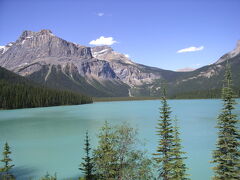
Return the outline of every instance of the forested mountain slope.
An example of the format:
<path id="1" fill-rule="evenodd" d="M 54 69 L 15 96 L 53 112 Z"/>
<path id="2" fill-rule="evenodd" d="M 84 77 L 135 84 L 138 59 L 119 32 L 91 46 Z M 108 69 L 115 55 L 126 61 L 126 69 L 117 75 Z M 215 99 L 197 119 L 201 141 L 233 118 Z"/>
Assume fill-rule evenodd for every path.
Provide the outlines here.
<path id="1" fill-rule="evenodd" d="M 72 92 L 59 90 L 51 89 L 32 83 L 28 80 L 5 69 L 0 67 L 0 109 L 13 109 L 20 108 L 41 107 L 52 106 L 65 105 L 82 104 L 91 103 L 92 99 L 90 97 Z"/>

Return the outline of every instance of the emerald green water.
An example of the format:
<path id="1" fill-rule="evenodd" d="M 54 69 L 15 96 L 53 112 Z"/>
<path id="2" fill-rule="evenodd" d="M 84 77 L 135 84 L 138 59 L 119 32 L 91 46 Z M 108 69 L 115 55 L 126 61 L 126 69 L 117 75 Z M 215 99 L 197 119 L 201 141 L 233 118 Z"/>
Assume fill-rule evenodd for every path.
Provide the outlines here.
<path id="1" fill-rule="evenodd" d="M 4 142 L 7 140 L 12 148 L 12 157 L 15 165 L 14 172 L 20 180 L 29 177 L 37 178 L 49 172 L 53 175 L 56 171 L 58 178 L 63 179 L 68 177 L 75 178 L 82 174 L 78 169 L 80 163 L 83 156 L 83 149 L 85 131 L 88 130 L 91 138 L 91 142 L 92 146 L 96 146 L 97 142 L 96 135 L 100 126 L 102 126 L 104 121 L 106 120 L 113 124 L 117 124 L 126 121 L 139 129 L 139 138 L 145 142 L 145 147 L 149 152 L 150 155 L 155 151 L 157 139 L 155 129 L 159 114 L 160 101 L 156 100 L 149 101 L 106 102 L 75 106 L 64 106 L 43 108 L 12 110 L 0 110 L 0 144 L 2 148 Z M 211 178 L 212 173 L 210 168 L 211 154 L 216 141 L 216 119 L 221 108 L 221 100 L 169 100 L 169 103 L 172 108 L 172 112 L 173 117 L 177 116 L 181 130 L 184 149 L 187 153 L 188 158 L 187 162 L 192 180 L 206 180 Z M 236 113 L 240 116 L 240 106 L 237 105 Z"/>

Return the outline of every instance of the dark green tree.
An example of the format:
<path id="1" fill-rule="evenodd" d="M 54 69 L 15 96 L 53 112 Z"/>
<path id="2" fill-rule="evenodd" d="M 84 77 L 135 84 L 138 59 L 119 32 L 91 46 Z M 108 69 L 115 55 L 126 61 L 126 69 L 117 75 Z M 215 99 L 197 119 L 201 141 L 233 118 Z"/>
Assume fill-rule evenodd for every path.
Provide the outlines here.
<path id="1" fill-rule="evenodd" d="M 187 178 L 188 174 L 186 173 L 187 169 L 186 164 L 184 162 L 185 159 L 187 159 L 187 157 L 183 157 L 184 154 L 186 154 L 186 152 L 183 152 L 182 149 L 181 140 L 179 136 L 180 135 L 179 130 L 178 124 L 177 123 L 177 119 L 175 119 L 174 133 L 173 146 L 173 152 L 172 150 L 173 155 L 173 159 L 174 161 L 172 169 L 173 173 L 171 179 L 178 180 L 186 180 L 190 178 Z"/>
<path id="2" fill-rule="evenodd" d="M 85 179 L 88 180 L 93 180 L 94 177 L 93 172 L 94 165 L 93 163 L 93 159 L 94 158 L 90 157 L 91 146 L 90 148 L 90 142 L 88 134 L 88 132 L 86 132 L 85 142 L 85 146 L 84 148 L 86 155 L 84 158 L 82 158 L 84 162 L 83 161 L 80 165 L 80 168 L 79 168 L 84 174 Z"/>
<path id="3" fill-rule="evenodd" d="M 157 135 L 160 137 L 157 149 L 157 153 L 153 154 L 155 155 L 155 159 L 157 164 L 159 173 L 158 174 L 158 179 L 168 180 L 172 177 L 174 158 L 173 153 L 174 133 L 173 127 L 172 125 L 172 121 L 170 117 L 171 111 L 166 99 L 166 91 L 164 87 L 162 101 L 161 99 L 162 106 L 160 109 L 160 119 L 157 125 Z"/>
<path id="4" fill-rule="evenodd" d="M 12 160 L 9 156 L 11 153 L 10 148 L 7 142 L 6 142 L 4 146 L 3 157 L 4 158 L 0 161 L 4 163 L 4 167 L 2 169 L 1 167 L 1 172 L 2 174 L 1 179 L 6 180 L 11 180 L 15 179 L 13 175 L 11 173 L 10 175 L 10 170 L 12 169 L 14 165 L 10 165 L 10 163 Z"/>
<path id="5" fill-rule="evenodd" d="M 222 111 L 218 117 L 218 121 L 217 125 L 218 131 L 218 137 L 216 145 L 216 149 L 213 152 L 213 159 L 212 163 L 214 163 L 216 167 L 213 167 L 214 175 L 213 179 L 218 180 L 229 180 L 240 179 L 240 134 L 238 128 L 238 123 L 237 116 L 232 112 L 236 103 L 233 97 L 234 97 L 232 86 L 232 81 L 231 70 L 229 64 L 227 64 L 226 69 L 224 83 L 222 90 L 222 94 L 223 106 Z"/>

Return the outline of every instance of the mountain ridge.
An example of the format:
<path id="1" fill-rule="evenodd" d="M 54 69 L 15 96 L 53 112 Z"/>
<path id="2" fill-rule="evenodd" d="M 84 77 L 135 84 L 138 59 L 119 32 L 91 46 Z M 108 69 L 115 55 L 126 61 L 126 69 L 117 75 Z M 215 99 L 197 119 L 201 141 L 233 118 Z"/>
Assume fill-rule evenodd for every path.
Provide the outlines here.
<path id="1" fill-rule="evenodd" d="M 12 71 L 22 76 L 27 77 L 32 80 L 52 88 L 56 88 L 78 92 L 98 97 L 119 96 L 160 96 L 161 82 L 166 80 L 171 88 L 170 94 L 176 94 L 178 88 L 185 84 L 194 80 L 200 82 L 206 82 L 213 77 L 218 76 L 219 72 L 224 69 L 224 64 L 227 60 L 235 58 L 239 63 L 238 55 L 240 52 L 238 46 L 232 51 L 226 54 L 225 58 L 221 57 L 218 61 L 209 66 L 205 66 L 189 72 L 177 72 L 139 64 L 134 62 L 125 55 L 117 52 L 108 46 L 103 46 L 89 47 L 70 42 L 56 36 L 49 30 L 44 29 L 38 32 L 28 31 L 24 31 L 16 41 L 0 48 L 0 66 Z M 207 88 L 218 88 L 218 86 L 214 85 Z M 184 90 L 186 93 L 188 90 Z"/>

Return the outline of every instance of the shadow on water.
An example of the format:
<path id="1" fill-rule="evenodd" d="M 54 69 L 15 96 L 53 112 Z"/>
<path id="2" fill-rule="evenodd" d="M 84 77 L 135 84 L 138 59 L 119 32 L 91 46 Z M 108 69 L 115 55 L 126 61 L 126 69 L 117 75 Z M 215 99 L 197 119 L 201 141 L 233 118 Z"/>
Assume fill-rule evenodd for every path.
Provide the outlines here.
<path id="1" fill-rule="evenodd" d="M 27 167 L 25 166 L 17 166 L 19 167 L 14 167 L 12 171 L 11 172 L 16 178 L 18 180 L 30 180 L 34 179 L 35 180 L 35 176 L 37 171 L 35 170 L 37 169 Z"/>
<path id="2" fill-rule="evenodd" d="M 16 178 L 18 180 L 38 180 L 41 178 L 37 178 L 37 170 L 33 168 L 25 166 L 17 166 L 19 167 L 15 167 L 11 170 L 11 174 L 13 174 Z M 67 180 L 69 179 L 74 180 L 78 180 L 80 176 L 79 175 L 77 176 L 76 174 L 76 176 L 68 178 L 61 178 L 59 179 Z M 58 175 L 56 172 L 56 176 L 58 177 Z M 46 174 L 41 175 L 43 176 Z M 52 175 L 54 175 L 53 173 Z M 0 179 L 1 180 L 1 176 Z"/>

